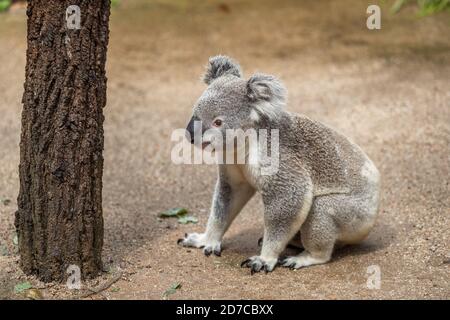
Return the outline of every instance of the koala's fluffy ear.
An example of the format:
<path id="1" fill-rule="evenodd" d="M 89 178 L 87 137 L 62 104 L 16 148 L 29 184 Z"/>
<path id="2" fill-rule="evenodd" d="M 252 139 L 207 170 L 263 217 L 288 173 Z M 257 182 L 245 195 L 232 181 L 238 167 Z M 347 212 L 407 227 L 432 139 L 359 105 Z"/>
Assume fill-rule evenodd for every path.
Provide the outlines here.
<path id="1" fill-rule="evenodd" d="M 284 104 L 286 100 L 287 95 L 287 91 L 281 81 L 275 77 L 271 75 L 261 74 L 255 74 L 248 80 L 247 85 L 247 96 L 252 102 L 256 102 L 260 100 L 271 102 L 276 102 Z"/>
<path id="2" fill-rule="evenodd" d="M 234 61 L 230 58 L 226 56 L 219 55 L 210 58 L 208 64 L 206 68 L 206 72 L 203 78 L 204 82 L 209 85 L 213 81 L 219 77 L 228 74 L 236 76 L 241 78 L 241 70 L 239 64 Z"/>
<path id="3" fill-rule="evenodd" d="M 271 75 L 259 74 L 255 74 L 247 81 L 247 95 L 249 99 L 253 104 L 253 107 L 257 110 L 259 114 L 272 118 L 276 117 L 284 106 L 285 106 L 287 98 L 287 91 L 283 84 L 275 77 Z"/>

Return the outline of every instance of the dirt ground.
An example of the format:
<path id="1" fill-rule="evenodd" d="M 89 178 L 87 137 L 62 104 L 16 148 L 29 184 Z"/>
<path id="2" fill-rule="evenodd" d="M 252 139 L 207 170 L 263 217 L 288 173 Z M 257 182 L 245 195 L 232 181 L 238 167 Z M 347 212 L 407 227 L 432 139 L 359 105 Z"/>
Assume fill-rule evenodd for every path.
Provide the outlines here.
<path id="1" fill-rule="evenodd" d="M 45 284 L 23 275 L 19 268 L 14 239 L 13 219 L 18 191 L 18 166 L 21 102 L 24 81 L 26 18 L 23 9 L 0 15 L 0 271 L 0 298 L 18 299 L 24 296 L 12 293 L 16 284 L 29 280 L 47 299 L 76 297 L 88 287 L 100 286 L 122 271 L 122 278 L 100 294 L 92 295 L 91 299 L 159 299 L 172 284 L 180 283 L 181 287 L 167 299 L 382 299 L 450 298 L 450 175 L 450 23 L 447 14 L 421 19 L 416 18 L 412 7 L 393 17 L 383 11 L 381 30 L 369 31 L 365 25 L 367 3 L 363 1 L 265 1 L 227 1 L 227 6 L 215 1 L 155 1 L 125 0 L 112 11 L 108 69 L 108 102 L 106 108 L 104 198 L 105 237 L 104 254 L 105 275 L 86 283 L 81 292 L 71 291 L 59 284 Z M 186 232 L 203 231 L 207 219 L 215 178 L 215 166 L 200 165 L 176 165 L 171 162 L 171 134 L 174 129 L 186 127 L 192 105 L 205 87 L 199 79 L 209 56 L 219 53 L 226 54 L 239 60 L 247 77 L 256 71 L 275 74 L 283 80 L 289 91 L 289 109 L 330 125 L 356 141 L 378 165 L 383 181 L 382 202 L 378 223 L 370 235 L 362 244 L 336 251 L 331 263 L 295 271 L 279 268 L 272 273 L 250 275 L 249 270 L 239 268 L 240 261 L 258 253 L 257 241 L 263 231 L 261 198 L 256 196 L 245 208 L 225 236 L 222 257 L 205 257 L 200 250 L 180 248 L 175 241 Z M 158 213 L 171 207 L 187 207 L 200 221 L 195 225 L 179 225 L 176 220 L 158 220 Z M 381 288 L 367 289 L 367 267 L 377 265 L 381 272 Z"/>

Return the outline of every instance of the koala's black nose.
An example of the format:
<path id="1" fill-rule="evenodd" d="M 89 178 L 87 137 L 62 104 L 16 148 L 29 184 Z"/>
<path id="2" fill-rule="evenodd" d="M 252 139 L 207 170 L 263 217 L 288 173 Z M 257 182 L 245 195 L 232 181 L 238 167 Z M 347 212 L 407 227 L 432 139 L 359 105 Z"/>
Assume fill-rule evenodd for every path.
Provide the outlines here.
<path id="1" fill-rule="evenodd" d="M 195 121 L 199 121 L 199 119 L 193 116 L 190 120 L 187 126 L 186 131 L 186 137 L 189 141 L 190 139 L 191 144 L 194 144 L 194 135 L 195 137 L 194 127 Z"/>

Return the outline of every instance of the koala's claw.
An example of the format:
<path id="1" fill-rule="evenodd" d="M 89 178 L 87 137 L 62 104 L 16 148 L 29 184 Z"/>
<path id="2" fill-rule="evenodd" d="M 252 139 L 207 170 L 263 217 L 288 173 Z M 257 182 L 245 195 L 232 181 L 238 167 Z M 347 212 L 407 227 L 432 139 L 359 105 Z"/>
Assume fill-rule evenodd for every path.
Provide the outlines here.
<path id="1" fill-rule="evenodd" d="M 257 272 L 263 271 L 266 273 L 273 271 L 277 263 L 277 260 L 275 259 L 272 261 L 267 261 L 258 256 L 255 256 L 245 260 L 241 263 L 241 267 L 247 267 L 251 269 L 251 275 L 252 275 Z"/>
<path id="2" fill-rule="evenodd" d="M 286 258 L 280 259 L 278 263 L 281 266 L 292 269 L 295 269 L 295 263 L 293 263 L 287 256 Z"/>
<path id="3" fill-rule="evenodd" d="M 292 257 L 288 257 L 286 258 L 285 258 L 279 262 L 279 265 L 290 269 L 290 270 L 294 270 L 300 268 L 301 266 L 297 264 L 297 263 L 292 260 Z"/>
<path id="4" fill-rule="evenodd" d="M 263 237 L 259 238 L 258 243 L 257 243 L 259 247 L 261 247 L 263 243 L 263 238 L 261 238 Z"/>
<path id="5" fill-rule="evenodd" d="M 187 237 L 188 239 L 188 235 L 189 234 L 185 233 L 184 238 L 180 238 L 177 240 L 177 244 L 179 244 L 183 242 Z"/>
<path id="6" fill-rule="evenodd" d="M 204 252 L 205 256 L 209 256 L 213 253 L 216 256 L 220 257 L 221 255 L 221 251 L 220 247 L 212 248 L 214 247 L 208 246 L 210 247 L 205 247 L 203 250 L 203 254 Z"/>
<path id="7" fill-rule="evenodd" d="M 240 266 L 242 267 L 240 268 L 247 267 L 249 266 L 247 264 L 252 260 L 249 259 L 247 259 L 243 261 Z"/>

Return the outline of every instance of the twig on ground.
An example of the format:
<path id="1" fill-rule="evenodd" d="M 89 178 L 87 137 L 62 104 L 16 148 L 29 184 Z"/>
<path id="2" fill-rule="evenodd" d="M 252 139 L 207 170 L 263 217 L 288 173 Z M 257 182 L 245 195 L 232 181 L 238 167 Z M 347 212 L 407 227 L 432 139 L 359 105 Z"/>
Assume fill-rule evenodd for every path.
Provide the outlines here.
<path id="1" fill-rule="evenodd" d="M 123 273 L 119 271 L 119 273 L 103 284 L 95 288 L 86 288 L 89 292 L 82 294 L 77 296 L 73 298 L 77 300 L 79 299 L 83 299 L 91 296 L 97 294 L 101 294 L 101 292 L 107 289 L 122 278 Z"/>

